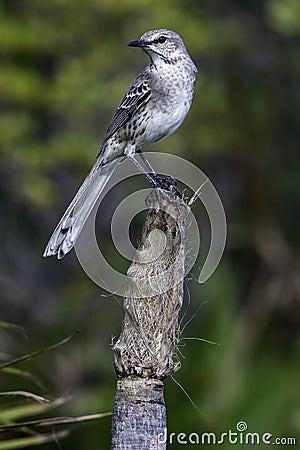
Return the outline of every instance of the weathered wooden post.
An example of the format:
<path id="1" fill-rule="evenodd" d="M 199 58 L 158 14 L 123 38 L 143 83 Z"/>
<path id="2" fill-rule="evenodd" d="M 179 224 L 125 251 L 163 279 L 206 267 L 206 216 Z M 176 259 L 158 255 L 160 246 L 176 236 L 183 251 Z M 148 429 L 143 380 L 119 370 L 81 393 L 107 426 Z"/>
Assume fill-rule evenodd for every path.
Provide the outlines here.
<path id="1" fill-rule="evenodd" d="M 166 413 L 163 391 L 164 379 L 178 370 L 181 364 L 174 360 L 174 352 L 178 339 L 178 318 L 183 299 L 183 285 L 185 266 L 185 234 L 188 213 L 190 209 L 178 194 L 177 190 L 171 185 L 168 192 L 154 189 L 145 200 L 149 209 L 143 229 L 139 247 L 135 258 L 127 272 L 130 281 L 123 305 L 123 321 L 121 334 L 113 348 L 114 354 L 114 363 L 117 376 L 117 383 L 112 424 L 112 450 L 165 449 L 167 436 Z"/>

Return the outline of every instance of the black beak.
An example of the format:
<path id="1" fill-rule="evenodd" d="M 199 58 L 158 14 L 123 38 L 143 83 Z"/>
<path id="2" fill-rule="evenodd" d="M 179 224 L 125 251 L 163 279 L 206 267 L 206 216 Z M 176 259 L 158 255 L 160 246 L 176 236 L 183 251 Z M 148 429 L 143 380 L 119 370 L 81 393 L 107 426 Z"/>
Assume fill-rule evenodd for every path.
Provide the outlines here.
<path id="1" fill-rule="evenodd" d="M 140 47 L 142 48 L 147 46 L 147 43 L 144 41 L 140 39 L 136 40 L 135 40 L 128 42 L 127 46 L 134 47 Z"/>

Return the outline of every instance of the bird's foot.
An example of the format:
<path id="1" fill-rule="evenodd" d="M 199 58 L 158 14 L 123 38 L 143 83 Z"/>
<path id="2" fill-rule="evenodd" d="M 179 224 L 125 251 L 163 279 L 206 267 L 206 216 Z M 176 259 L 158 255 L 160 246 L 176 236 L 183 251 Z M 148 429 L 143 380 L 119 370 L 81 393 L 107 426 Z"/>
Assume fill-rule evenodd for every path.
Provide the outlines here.
<path id="1" fill-rule="evenodd" d="M 177 186 L 177 181 L 174 177 L 170 176 L 161 176 L 157 174 L 152 174 L 153 182 L 152 184 L 154 188 L 159 188 L 170 192 L 182 199 L 184 198 L 184 194 Z"/>

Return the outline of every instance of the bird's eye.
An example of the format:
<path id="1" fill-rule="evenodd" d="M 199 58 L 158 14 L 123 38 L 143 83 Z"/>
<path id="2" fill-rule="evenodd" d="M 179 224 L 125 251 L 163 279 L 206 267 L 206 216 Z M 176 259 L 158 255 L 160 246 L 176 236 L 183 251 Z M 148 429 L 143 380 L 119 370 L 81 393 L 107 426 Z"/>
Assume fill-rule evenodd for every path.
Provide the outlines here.
<path id="1" fill-rule="evenodd" d="M 161 36 L 158 38 L 158 42 L 161 44 L 165 43 L 165 42 L 167 38 L 165 36 Z"/>

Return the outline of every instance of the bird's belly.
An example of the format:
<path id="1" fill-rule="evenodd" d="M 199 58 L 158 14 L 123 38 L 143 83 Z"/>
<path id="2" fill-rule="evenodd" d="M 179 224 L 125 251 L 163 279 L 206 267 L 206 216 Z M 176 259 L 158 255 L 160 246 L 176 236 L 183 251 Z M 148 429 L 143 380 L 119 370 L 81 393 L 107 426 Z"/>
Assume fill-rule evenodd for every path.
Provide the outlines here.
<path id="1" fill-rule="evenodd" d="M 146 130 L 146 139 L 148 143 L 155 142 L 175 132 L 177 128 L 181 125 L 189 109 L 189 105 L 181 104 L 176 107 L 166 109 L 162 108 L 163 109 L 156 108 L 155 112 L 152 116 L 147 125 Z"/>

